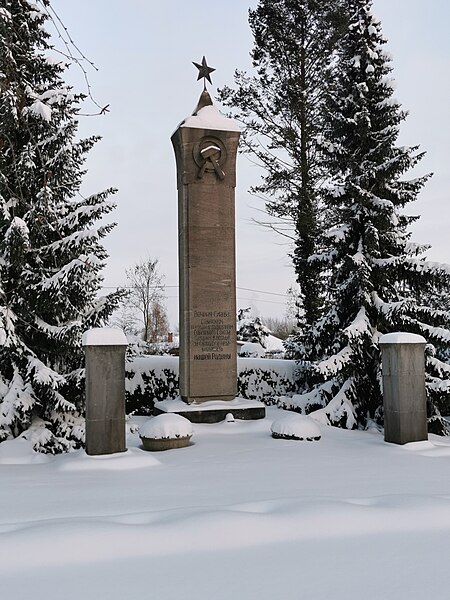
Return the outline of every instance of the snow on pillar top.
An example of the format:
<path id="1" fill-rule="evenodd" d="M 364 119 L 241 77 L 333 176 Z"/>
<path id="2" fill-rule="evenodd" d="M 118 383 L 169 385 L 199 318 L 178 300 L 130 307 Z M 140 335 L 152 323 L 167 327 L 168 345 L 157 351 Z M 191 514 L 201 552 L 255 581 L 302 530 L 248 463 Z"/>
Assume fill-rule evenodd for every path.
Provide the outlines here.
<path id="1" fill-rule="evenodd" d="M 83 333 L 82 340 L 82 346 L 127 346 L 128 344 L 125 334 L 121 329 L 113 328 L 93 328 Z"/>
<path id="2" fill-rule="evenodd" d="M 404 332 L 394 332 L 387 334 L 383 335 L 379 340 L 379 344 L 427 344 L 426 340 L 423 336 L 415 334 Z"/>
<path id="3" fill-rule="evenodd" d="M 211 98 L 208 92 L 204 90 L 201 95 L 198 104 L 192 116 L 186 118 L 180 125 L 180 127 L 184 127 L 215 130 L 241 132 L 237 122 L 233 119 L 229 118 L 224 115 L 214 106 Z"/>

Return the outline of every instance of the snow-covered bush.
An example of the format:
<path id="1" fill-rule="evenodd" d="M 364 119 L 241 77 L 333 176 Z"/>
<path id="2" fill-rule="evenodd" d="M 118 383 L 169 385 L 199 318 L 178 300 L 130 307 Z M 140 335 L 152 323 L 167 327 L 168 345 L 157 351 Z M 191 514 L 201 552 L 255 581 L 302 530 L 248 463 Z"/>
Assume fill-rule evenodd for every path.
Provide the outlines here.
<path id="1" fill-rule="evenodd" d="M 134 413 L 144 415 L 152 413 L 155 402 L 170 398 L 175 399 L 179 394 L 179 357 L 163 356 L 132 357 L 126 364 L 126 397 L 127 413 Z M 266 359 L 238 358 L 238 396 L 248 399 L 255 399 L 268 404 L 282 404 L 295 390 L 295 380 L 294 373 L 297 367 L 294 361 Z"/>
<path id="2" fill-rule="evenodd" d="M 284 439 L 304 441 L 319 441 L 321 438 L 321 432 L 318 426 L 311 417 L 293 414 L 289 414 L 281 417 L 273 422 L 271 426 L 272 437 L 276 439 Z"/>
<path id="3" fill-rule="evenodd" d="M 139 434 L 145 451 L 161 451 L 170 450 L 187 447 L 194 432 L 191 422 L 187 419 L 177 414 L 168 413 L 160 415 L 150 419 L 139 428 Z"/>
<path id="4" fill-rule="evenodd" d="M 191 422 L 181 415 L 168 413 L 166 414 L 159 415 L 146 421 L 139 429 L 140 438 L 163 439 L 170 439 L 191 437 L 193 434 L 193 427 Z"/>
<path id="5" fill-rule="evenodd" d="M 125 383 L 126 391 L 126 407 L 127 413 L 135 413 L 143 415 L 151 415 L 155 402 L 170 398 L 175 399 L 179 394 L 179 376 L 178 357 L 162 356 L 150 356 L 136 357 L 126 363 L 126 379 Z"/>
<path id="6" fill-rule="evenodd" d="M 264 349 L 266 346 L 266 338 L 269 336 L 270 332 L 263 324 L 259 317 L 252 317 L 250 308 L 238 310 L 237 323 L 237 339 L 244 342 L 259 343 Z"/>
<path id="7" fill-rule="evenodd" d="M 294 374 L 298 365 L 293 361 L 268 359 L 239 358 L 238 361 L 238 396 L 249 399 L 259 400 L 268 405 L 279 404 L 279 397 L 290 396 L 296 389 L 296 384 Z"/>

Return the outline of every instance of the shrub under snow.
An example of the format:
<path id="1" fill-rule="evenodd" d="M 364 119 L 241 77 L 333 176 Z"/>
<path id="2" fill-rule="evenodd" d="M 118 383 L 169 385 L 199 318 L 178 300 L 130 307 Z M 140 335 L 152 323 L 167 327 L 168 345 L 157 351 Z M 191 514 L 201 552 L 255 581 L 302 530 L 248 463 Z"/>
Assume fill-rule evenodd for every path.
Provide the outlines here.
<path id="1" fill-rule="evenodd" d="M 318 441 L 321 437 L 321 433 L 319 428 L 312 418 L 296 414 L 288 414 L 274 421 L 271 426 L 272 436 L 279 439 L 287 439 L 313 441 Z"/>
<path id="2" fill-rule="evenodd" d="M 193 433 L 193 428 L 191 422 L 187 419 L 179 415 L 171 413 L 159 415 L 145 422 L 139 429 L 140 438 L 161 439 L 170 439 L 190 437 Z"/>
<path id="3" fill-rule="evenodd" d="M 174 399 L 179 396 L 179 361 L 177 357 L 167 356 L 147 356 L 143 357 L 135 357 L 126 364 L 126 393 L 127 413 L 146 415 L 151 415 L 155 402 L 169 399 Z M 285 360 L 238 358 L 238 396 L 242 398 L 261 401 L 268 405 L 278 404 L 278 398 L 291 395 L 296 389 L 294 374 L 297 367 L 295 361 Z"/>

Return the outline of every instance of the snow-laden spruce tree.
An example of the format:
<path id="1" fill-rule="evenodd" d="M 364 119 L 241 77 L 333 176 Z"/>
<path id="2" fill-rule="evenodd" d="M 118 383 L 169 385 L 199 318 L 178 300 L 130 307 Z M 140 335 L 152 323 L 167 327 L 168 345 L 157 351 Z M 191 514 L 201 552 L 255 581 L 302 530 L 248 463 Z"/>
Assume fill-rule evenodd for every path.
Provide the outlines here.
<path id="1" fill-rule="evenodd" d="M 96 221 L 115 206 L 107 199 L 113 189 L 85 198 L 79 194 L 86 154 L 98 138 L 76 141 L 77 117 L 82 96 L 74 94 L 61 78 L 66 65 L 57 64 L 48 57 L 49 36 L 44 29 L 46 15 L 34 4 L 25 0 L 1 0 L 0 9 L 0 441 L 22 435 L 31 440 L 37 450 L 54 453 L 79 447 L 83 440 L 83 353 L 81 347 L 81 334 L 85 329 L 102 324 L 115 308 L 122 294 L 118 293 L 98 299 L 97 295 L 102 279 L 100 273 L 107 255 L 100 241 L 114 225 L 95 226 Z"/>
<path id="2" fill-rule="evenodd" d="M 270 333 L 269 329 L 264 325 L 259 317 L 253 317 L 251 314 L 251 308 L 247 308 L 243 309 L 239 309 L 237 319 L 237 340 L 245 342 L 259 343 L 264 349 L 266 346 L 266 339 Z"/>
<path id="3" fill-rule="evenodd" d="M 323 252 L 310 257 L 310 262 L 324 264 L 329 273 L 328 294 L 325 313 L 308 332 L 321 360 L 304 365 L 305 393 L 292 407 L 309 411 L 322 406 L 321 413 L 326 422 L 348 428 L 366 425 L 370 418 L 382 422 L 379 337 L 387 332 L 406 331 L 423 335 L 427 341 L 427 386 L 429 402 L 430 430 L 443 434 L 447 428 L 436 409 L 449 406 L 450 366 L 447 362 L 450 339 L 450 312 L 442 300 L 442 294 L 448 295 L 450 286 L 450 267 L 425 261 L 425 248 L 410 242 L 409 226 L 416 217 L 405 216 L 404 207 L 416 198 L 429 176 L 408 180 L 404 176 L 423 156 L 416 147 L 397 146 L 400 125 L 407 116 L 393 96 L 390 56 L 386 53 L 380 24 L 371 13 L 372 0 L 349 0 L 350 22 L 342 41 L 337 67 L 338 76 L 328 95 L 327 120 L 323 143 L 328 153 L 329 184 L 324 192 L 329 226 L 323 239 Z"/>
<path id="4" fill-rule="evenodd" d="M 316 251 L 316 240 L 321 227 L 318 189 L 323 179 L 322 156 L 317 140 L 323 128 L 323 98 L 327 87 L 326 74 L 345 19 L 342 0 L 259 0 L 257 7 L 249 12 L 249 24 L 254 37 L 254 46 L 251 54 L 254 70 L 253 76 L 238 70 L 235 76 L 236 89 L 225 87 L 219 92 L 221 101 L 235 110 L 234 116 L 245 124 L 242 140 L 243 147 L 263 169 L 261 183 L 250 190 L 265 199 L 267 213 L 276 220 L 270 221 L 274 228 L 292 240 L 292 259 L 297 281 L 300 286 L 302 311 L 296 315 L 300 324 L 313 322 L 320 314 L 322 299 L 320 280 L 321 264 L 307 262 L 307 257 Z"/>

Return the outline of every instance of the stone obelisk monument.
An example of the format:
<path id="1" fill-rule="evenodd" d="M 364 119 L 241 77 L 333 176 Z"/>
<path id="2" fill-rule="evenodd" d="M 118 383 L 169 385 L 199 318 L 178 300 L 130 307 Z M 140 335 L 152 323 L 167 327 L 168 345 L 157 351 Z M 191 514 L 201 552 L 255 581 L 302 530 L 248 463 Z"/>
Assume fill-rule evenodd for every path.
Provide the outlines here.
<path id="1" fill-rule="evenodd" d="M 210 74 L 213 70 L 203 57 L 202 64 L 195 64 L 199 70 L 198 79 L 205 78 L 205 86 L 193 115 L 181 123 L 171 138 L 175 152 L 177 167 L 179 238 L 180 330 L 180 396 L 187 404 L 202 403 L 213 400 L 232 400 L 236 397 L 237 375 L 236 329 L 235 236 L 235 206 L 236 160 L 240 132 L 236 122 L 219 113 L 206 89 L 206 79 L 211 83 Z"/>

